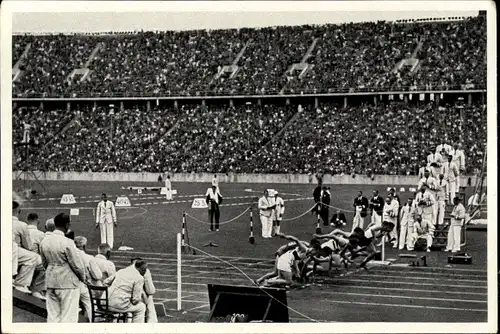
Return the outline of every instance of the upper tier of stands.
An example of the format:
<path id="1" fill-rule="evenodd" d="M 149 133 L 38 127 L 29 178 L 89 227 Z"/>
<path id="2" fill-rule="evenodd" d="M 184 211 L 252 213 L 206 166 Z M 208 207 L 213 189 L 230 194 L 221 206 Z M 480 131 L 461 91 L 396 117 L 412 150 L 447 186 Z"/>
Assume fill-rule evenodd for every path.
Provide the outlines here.
<path id="1" fill-rule="evenodd" d="M 234 95 L 370 91 L 486 89 L 486 24 L 483 16 L 456 21 L 398 24 L 391 22 L 374 22 L 336 25 L 290 26 L 257 29 L 144 32 L 101 35 L 34 35 L 13 37 L 13 65 L 16 69 L 13 82 L 13 97 L 182 96 L 219 95 Z"/>

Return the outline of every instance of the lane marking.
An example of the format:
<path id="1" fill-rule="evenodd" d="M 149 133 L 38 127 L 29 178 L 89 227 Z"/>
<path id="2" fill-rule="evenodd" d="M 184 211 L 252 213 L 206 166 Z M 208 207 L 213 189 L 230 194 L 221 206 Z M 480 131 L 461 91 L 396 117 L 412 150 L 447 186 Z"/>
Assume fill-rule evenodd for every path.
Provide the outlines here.
<path id="1" fill-rule="evenodd" d="M 428 286 L 452 287 L 474 289 L 487 289 L 487 286 L 481 287 L 472 286 L 468 285 L 445 285 L 441 284 L 438 282 L 434 284 L 430 283 L 423 283 L 419 282 L 417 283 L 409 282 L 405 282 L 389 281 L 391 282 L 383 281 L 368 280 L 356 279 L 349 279 L 349 281 L 354 282 L 378 283 L 382 283 L 385 284 L 389 283 L 394 284 L 411 285 Z"/>
<path id="2" fill-rule="evenodd" d="M 456 308 L 447 307 L 429 306 L 410 305 L 404 304 L 396 304 L 380 303 L 358 302 L 342 301 L 328 300 L 324 300 L 329 303 L 352 304 L 362 305 L 379 306 L 393 307 L 414 308 L 432 309 L 443 310 L 457 311 L 480 312 L 488 312 L 488 309 L 478 309 Z"/>
<path id="3" fill-rule="evenodd" d="M 207 301 L 203 302 L 206 304 L 198 306 L 197 307 L 191 308 L 185 311 L 191 311 L 207 307 L 211 306 L 205 302 Z"/>
<path id="4" fill-rule="evenodd" d="M 395 278 L 405 278 L 405 276 L 384 275 L 366 274 L 362 274 L 357 276 L 357 277 L 362 278 L 367 277 L 365 278 L 374 277 Z M 477 283 L 478 282 L 487 283 L 487 280 L 476 280 L 460 279 L 440 278 L 438 279 L 442 281 L 464 282 L 473 282 Z M 434 280 L 437 278 L 425 277 L 418 277 L 412 276 L 412 279 L 427 280 Z M 392 282 L 389 279 L 388 282 Z"/>

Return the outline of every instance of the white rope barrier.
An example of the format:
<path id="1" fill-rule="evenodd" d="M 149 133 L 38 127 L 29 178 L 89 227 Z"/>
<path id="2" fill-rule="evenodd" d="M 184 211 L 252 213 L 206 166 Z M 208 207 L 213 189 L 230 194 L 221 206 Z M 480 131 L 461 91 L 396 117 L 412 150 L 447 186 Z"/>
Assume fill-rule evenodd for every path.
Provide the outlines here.
<path id="1" fill-rule="evenodd" d="M 249 211 L 251 207 L 250 206 L 240 214 L 237 216 L 229 220 L 222 222 L 219 223 L 219 225 L 224 225 L 232 222 L 238 219 L 244 215 L 245 213 Z M 204 224 L 209 224 L 211 223 L 202 220 L 190 215 L 191 214 L 186 213 L 186 216 L 188 216 L 198 222 Z"/>
<path id="2" fill-rule="evenodd" d="M 301 214 L 298 216 L 290 218 L 284 219 L 284 218 L 280 221 L 290 221 L 298 219 L 310 213 L 313 208 L 317 206 L 316 205 L 315 203 L 314 205 L 302 214 Z"/>

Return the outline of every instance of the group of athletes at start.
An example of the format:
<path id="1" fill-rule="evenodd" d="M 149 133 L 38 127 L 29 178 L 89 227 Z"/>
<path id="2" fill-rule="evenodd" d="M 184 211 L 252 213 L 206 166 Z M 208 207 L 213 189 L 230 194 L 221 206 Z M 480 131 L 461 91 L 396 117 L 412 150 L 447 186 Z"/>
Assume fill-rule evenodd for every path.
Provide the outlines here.
<path id="1" fill-rule="evenodd" d="M 270 287 L 303 287 L 305 282 L 314 274 L 320 272 L 329 272 L 332 267 L 338 268 L 343 265 L 347 268 L 349 264 L 354 264 L 353 260 L 360 256 L 366 256 L 358 266 L 365 269 L 368 262 L 374 258 L 377 252 L 375 244 L 378 239 L 384 236 L 388 237 L 390 233 L 395 227 L 393 223 L 384 222 L 380 225 L 373 225 L 365 231 L 361 228 L 357 227 L 350 233 L 337 229 L 327 234 L 314 234 L 313 239 L 309 242 L 302 241 L 291 235 L 277 234 L 281 237 L 291 241 L 287 244 L 282 246 L 275 252 L 275 263 L 273 271 L 266 274 L 254 281 L 255 285 Z"/>

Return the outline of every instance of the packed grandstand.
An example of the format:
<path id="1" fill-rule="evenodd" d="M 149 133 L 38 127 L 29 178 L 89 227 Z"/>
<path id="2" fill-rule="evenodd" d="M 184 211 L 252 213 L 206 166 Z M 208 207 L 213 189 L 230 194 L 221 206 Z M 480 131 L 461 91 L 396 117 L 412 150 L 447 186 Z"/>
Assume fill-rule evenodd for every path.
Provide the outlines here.
<path id="1" fill-rule="evenodd" d="M 25 125 L 31 126 L 28 157 L 20 149 L 14 158 L 15 168 L 49 171 L 200 172 L 273 173 L 313 173 L 319 170 L 329 174 L 417 174 L 427 155 L 442 143 L 462 143 L 467 159 L 466 173 L 471 174 L 480 169 L 486 146 L 486 19 L 481 16 L 434 22 L 376 22 L 241 29 L 57 35 L 13 35 L 13 139 L 15 147 L 22 147 Z M 108 102 L 105 97 L 125 98 Z"/>

